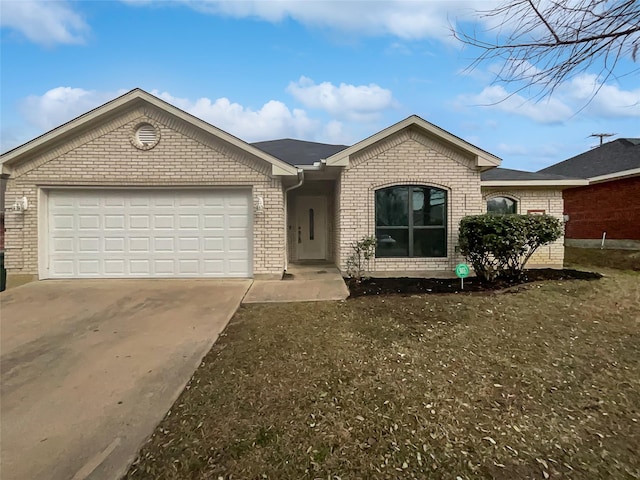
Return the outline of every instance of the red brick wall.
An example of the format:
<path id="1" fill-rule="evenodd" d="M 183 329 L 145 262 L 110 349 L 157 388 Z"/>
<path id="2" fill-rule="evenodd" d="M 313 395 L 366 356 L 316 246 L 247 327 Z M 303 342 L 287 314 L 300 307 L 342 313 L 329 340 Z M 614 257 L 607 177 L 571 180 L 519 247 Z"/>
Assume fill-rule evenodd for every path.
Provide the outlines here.
<path id="1" fill-rule="evenodd" d="M 599 239 L 606 230 L 607 239 L 632 240 L 640 240 L 640 176 L 581 187 L 568 189 L 563 192 L 565 214 L 569 214 L 569 220 L 566 226 L 566 238 L 575 239 Z"/>

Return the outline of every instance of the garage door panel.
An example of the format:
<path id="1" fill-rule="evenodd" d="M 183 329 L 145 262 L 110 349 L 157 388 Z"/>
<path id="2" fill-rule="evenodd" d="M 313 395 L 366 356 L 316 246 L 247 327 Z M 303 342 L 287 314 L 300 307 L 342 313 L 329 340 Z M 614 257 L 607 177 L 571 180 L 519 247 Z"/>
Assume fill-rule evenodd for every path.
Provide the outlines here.
<path id="1" fill-rule="evenodd" d="M 59 237 L 53 237 L 52 240 L 54 247 L 56 251 L 65 253 L 70 252 L 74 252 L 75 247 L 74 246 L 74 242 L 73 238 Z"/>
<path id="2" fill-rule="evenodd" d="M 176 271 L 175 264 L 175 260 L 171 259 L 155 259 L 154 262 L 154 273 L 158 275 L 168 275 L 173 276 Z"/>
<path id="3" fill-rule="evenodd" d="M 199 229 L 199 222 L 200 216 L 193 214 L 195 215 L 180 215 L 178 223 L 180 229 Z"/>
<path id="4" fill-rule="evenodd" d="M 80 197 L 82 198 L 78 198 L 77 204 L 80 208 L 87 207 L 99 207 L 100 205 L 100 199 L 96 197 Z"/>
<path id="5" fill-rule="evenodd" d="M 201 250 L 200 239 L 199 237 L 179 237 L 178 240 L 178 252 L 198 252 Z"/>
<path id="6" fill-rule="evenodd" d="M 78 259 L 78 276 L 92 276 L 100 274 L 100 261 L 96 259 Z"/>
<path id="7" fill-rule="evenodd" d="M 163 253 L 174 253 L 175 249 L 174 238 L 172 237 L 155 237 L 154 240 L 154 252 Z"/>
<path id="8" fill-rule="evenodd" d="M 202 205 L 203 205 L 207 207 L 221 207 L 221 208 L 225 206 L 225 197 L 221 196 L 209 196 L 207 197 L 202 199 Z"/>
<path id="9" fill-rule="evenodd" d="M 244 271 L 244 263 L 242 259 L 236 259 L 238 260 L 231 259 L 229 260 L 228 261 L 228 270 L 231 275 L 241 275 Z"/>
<path id="10" fill-rule="evenodd" d="M 108 196 L 103 198 L 103 206 L 108 207 L 124 207 L 125 205 L 125 199 L 124 197 L 114 196 Z"/>
<path id="11" fill-rule="evenodd" d="M 150 253 L 150 248 L 151 242 L 149 237 L 129 237 L 129 249 L 131 252 L 142 253 Z"/>
<path id="12" fill-rule="evenodd" d="M 99 253 L 100 249 L 100 237 L 78 237 L 78 251 L 82 253 Z"/>
<path id="13" fill-rule="evenodd" d="M 204 246 L 203 250 L 207 252 L 224 252 L 224 239 L 217 237 L 206 237 L 202 240 L 204 240 Z"/>
<path id="14" fill-rule="evenodd" d="M 149 215 L 131 214 L 133 215 L 129 215 L 129 229 L 133 230 L 140 229 L 145 230 L 149 229 L 151 223 L 150 220 Z"/>
<path id="15" fill-rule="evenodd" d="M 224 228 L 224 214 L 217 214 L 215 215 L 203 215 L 203 227 L 206 229 L 220 229 Z"/>
<path id="16" fill-rule="evenodd" d="M 78 215 L 78 229 L 86 231 L 87 230 L 96 230 L 100 228 L 100 216 L 97 214 L 89 214 L 87 215 Z"/>
<path id="17" fill-rule="evenodd" d="M 199 261 L 194 259 L 179 259 L 178 262 L 178 272 L 180 275 L 191 276 L 199 276 L 204 272 L 200 272 L 200 265 L 201 265 Z"/>
<path id="18" fill-rule="evenodd" d="M 148 194 L 134 194 L 130 196 L 129 201 L 129 205 L 132 207 L 144 207 L 148 208 L 150 205 L 150 200 Z"/>
<path id="19" fill-rule="evenodd" d="M 224 271 L 224 259 L 207 259 L 202 263 L 203 269 L 203 275 L 212 276 L 219 275 L 219 272 Z"/>
<path id="20" fill-rule="evenodd" d="M 227 197 L 227 202 L 226 206 L 231 207 L 246 207 L 248 203 L 248 199 L 246 196 L 237 194 L 235 195 L 231 195 Z"/>
<path id="21" fill-rule="evenodd" d="M 104 268 L 104 273 L 108 276 L 126 276 L 127 273 L 125 267 L 125 261 L 122 259 L 105 259 L 103 264 Z"/>
<path id="22" fill-rule="evenodd" d="M 108 237 L 104 239 L 104 252 L 124 253 L 125 249 L 125 237 Z"/>
<path id="23" fill-rule="evenodd" d="M 75 226 L 74 216 L 72 215 L 55 214 L 52 219 L 51 225 L 55 231 L 68 230 L 73 230 Z"/>
<path id="24" fill-rule="evenodd" d="M 121 214 L 116 215 L 104 215 L 104 228 L 112 230 L 125 230 L 125 216 Z"/>
<path id="25" fill-rule="evenodd" d="M 72 196 L 64 195 L 59 195 L 54 198 L 50 199 L 49 204 L 50 206 L 57 207 L 73 207 L 74 205 L 74 200 Z"/>
<path id="26" fill-rule="evenodd" d="M 74 275 L 74 260 L 66 260 L 52 259 L 52 266 L 55 270 L 58 276 L 62 277 L 67 276 L 65 277 L 70 277 Z"/>
<path id="27" fill-rule="evenodd" d="M 174 230 L 175 226 L 174 225 L 174 215 L 154 215 L 153 220 L 154 228 L 157 229 Z"/>
<path id="28" fill-rule="evenodd" d="M 241 237 L 233 237 L 229 238 L 228 247 L 229 252 L 248 252 L 248 239 Z"/>
<path id="29" fill-rule="evenodd" d="M 251 275 L 251 205 L 249 192 L 228 190 L 167 191 L 157 190 L 142 191 L 120 190 L 54 190 L 49 193 L 49 237 L 48 260 L 49 276 L 54 278 L 135 277 L 247 277 Z"/>
<path id="30" fill-rule="evenodd" d="M 154 205 L 158 207 L 162 207 L 173 208 L 176 206 L 176 202 L 174 198 L 166 196 L 162 197 L 155 197 L 153 201 Z"/>
<path id="31" fill-rule="evenodd" d="M 136 274 L 146 276 L 150 276 L 151 272 L 151 261 L 148 259 L 132 259 L 129 261 L 130 269 L 130 274 Z"/>
<path id="32" fill-rule="evenodd" d="M 245 215 L 232 214 L 228 216 L 229 222 L 229 227 L 232 228 L 244 228 L 248 227 L 248 219 L 246 215 Z"/>

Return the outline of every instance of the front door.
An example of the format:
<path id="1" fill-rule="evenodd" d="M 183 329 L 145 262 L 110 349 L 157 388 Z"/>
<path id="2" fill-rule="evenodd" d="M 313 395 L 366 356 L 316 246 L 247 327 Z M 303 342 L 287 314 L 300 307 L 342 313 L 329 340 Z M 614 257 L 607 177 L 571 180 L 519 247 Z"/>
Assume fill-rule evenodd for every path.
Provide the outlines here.
<path id="1" fill-rule="evenodd" d="M 326 228 L 327 202 L 325 197 L 319 196 L 302 196 L 297 198 L 296 231 L 297 256 L 298 260 L 322 260 L 326 259 Z"/>

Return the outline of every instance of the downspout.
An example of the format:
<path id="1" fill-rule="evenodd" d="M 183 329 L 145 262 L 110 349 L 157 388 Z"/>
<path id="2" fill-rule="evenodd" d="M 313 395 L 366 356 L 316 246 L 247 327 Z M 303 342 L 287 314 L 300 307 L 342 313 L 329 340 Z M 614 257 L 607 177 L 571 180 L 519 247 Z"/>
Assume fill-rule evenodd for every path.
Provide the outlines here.
<path id="1" fill-rule="evenodd" d="M 295 189 L 301 187 L 304 181 L 304 170 L 299 167 L 297 171 L 299 180 L 298 183 L 284 190 L 284 238 L 285 242 L 284 255 L 284 272 L 286 273 L 288 266 L 288 253 L 289 249 L 288 234 L 288 192 Z"/>

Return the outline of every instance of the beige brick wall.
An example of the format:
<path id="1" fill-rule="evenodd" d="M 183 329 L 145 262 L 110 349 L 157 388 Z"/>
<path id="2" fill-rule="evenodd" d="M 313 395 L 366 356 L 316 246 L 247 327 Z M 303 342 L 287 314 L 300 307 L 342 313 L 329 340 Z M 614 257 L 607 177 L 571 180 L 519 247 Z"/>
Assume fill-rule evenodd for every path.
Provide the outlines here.
<path id="1" fill-rule="evenodd" d="M 394 185 L 421 185 L 438 187 L 447 191 L 448 199 L 447 247 L 448 256 L 444 258 L 377 258 L 370 265 L 372 272 L 421 272 L 426 273 L 453 272 L 455 265 L 464 259 L 455 251 L 458 239 L 458 224 L 463 215 L 482 212 L 482 198 L 480 188 L 480 175 L 472 158 L 414 130 L 403 130 L 351 158 L 349 167 L 342 172 L 337 191 L 339 198 L 337 204 L 340 235 L 338 249 L 339 267 L 344 272 L 346 268 L 346 261 L 351 251 L 350 245 L 364 236 L 375 234 L 375 190 Z"/>
<path id="2" fill-rule="evenodd" d="M 252 188 L 254 199 L 258 194 L 264 198 L 264 211 L 254 214 L 253 232 L 254 236 L 253 274 L 281 274 L 283 266 L 284 252 L 283 196 L 280 178 L 271 178 L 271 165 L 227 144 L 181 120 L 150 106 L 132 109 L 104 123 L 99 127 L 81 133 L 69 141 L 37 155 L 17 167 L 7 184 L 7 201 L 11 202 L 16 197 L 26 196 L 31 207 L 23 214 L 8 213 L 6 224 L 6 264 L 9 274 L 37 274 L 38 266 L 37 235 L 38 204 L 37 193 L 39 187 L 53 186 L 122 187 L 152 186 L 163 187 L 195 187 L 244 186 Z M 160 130 L 160 141 L 154 148 L 144 151 L 134 147 L 131 142 L 132 133 L 140 122 L 150 122 Z"/>
<path id="3" fill-rule="evenodd" d="M 562 221 L 563 219 L 563 203 L 562 190 L 558 189 L 540 188 L 510 188 L 482 187 L 483 201 L 483 212 L 486 212 L 486 201 L 491 198 L 499 196 L 503 196 L 511 198 L 517 202 L 517 209 L 519 214 L 526 214 L 530 210 L 543 210 L 547 214 L 554 216 Z M 564 259 L 564 236 L 553 243 L 539 248 L 529 260 L 527 268 L 545 267 L 562 268 Z"/>

